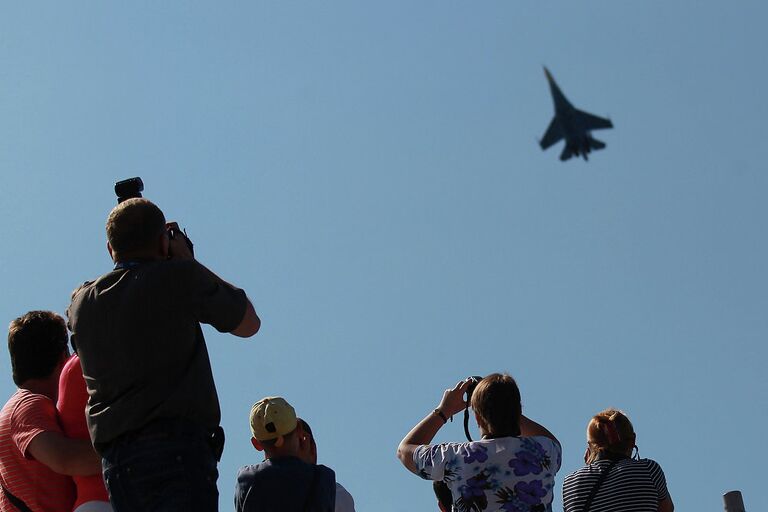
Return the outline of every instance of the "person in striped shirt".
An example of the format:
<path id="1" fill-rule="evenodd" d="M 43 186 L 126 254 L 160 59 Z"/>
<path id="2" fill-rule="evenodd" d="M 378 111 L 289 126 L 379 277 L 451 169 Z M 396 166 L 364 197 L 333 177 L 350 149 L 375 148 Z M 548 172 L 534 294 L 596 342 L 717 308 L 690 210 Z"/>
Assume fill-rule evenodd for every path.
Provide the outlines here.
<path id="1" fill-rule="evenodd" d="M 18 388 L 0 412 L 0 512 L 66 512 L 72 510 L 75 494 L 73 482 L 69 475 L 86 475 L 100 473 L 100 461 L 89 440 L 69 439 L 63 434 L 56 411 L 56 402 L 60 374 L 69 354 L 67 329 L 63 318 L 51 311 L 32 311 L 12 321 L 9 328 L 8 341 L 13 377 Z"/>
<path id="2" fill-rule="evenodd" d="M 674 506 L 666 485 L 664 473 L 659 464 L 650 459 L 640 459 L 636 444 L 636 436 L 631 422 L 624 413 L 616 409 L 607 409 L 594 416 L 588 424 L 587 433 L 588 446 L 585 455 L 585 466 L 565 478 L 563 485 L 563 504 L 565 512 L 673 512 Z"/>

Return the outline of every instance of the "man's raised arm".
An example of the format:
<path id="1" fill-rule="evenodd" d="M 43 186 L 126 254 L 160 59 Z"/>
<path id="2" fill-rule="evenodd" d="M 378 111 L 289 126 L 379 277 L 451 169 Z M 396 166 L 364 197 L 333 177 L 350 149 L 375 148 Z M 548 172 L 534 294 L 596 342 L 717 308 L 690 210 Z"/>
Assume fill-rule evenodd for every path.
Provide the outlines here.
<path id="1" fill-rule="evenodd" d="M 252 304 L 249 299 L 248 301 L 245 313 L 239 325 L 233 330 L 229 332 L 236 336 L 244 338 L 250 337 L 256 334 L 260 328 L 261 324 L 260 319 L 256 313 Z"/>

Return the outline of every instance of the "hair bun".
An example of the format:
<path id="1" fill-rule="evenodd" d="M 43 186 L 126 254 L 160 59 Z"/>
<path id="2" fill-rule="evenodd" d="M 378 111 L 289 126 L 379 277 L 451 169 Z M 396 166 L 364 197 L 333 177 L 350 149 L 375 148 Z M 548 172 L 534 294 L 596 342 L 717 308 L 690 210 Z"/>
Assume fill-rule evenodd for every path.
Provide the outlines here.
<path id="1" fill-rule="evenodd" d="M 621 437 L 613 421 L 609 420 L 605 422 L 601 422 L 601 430 L 605 436 L 608 446 L 617 444 L 621 442 Z"/>

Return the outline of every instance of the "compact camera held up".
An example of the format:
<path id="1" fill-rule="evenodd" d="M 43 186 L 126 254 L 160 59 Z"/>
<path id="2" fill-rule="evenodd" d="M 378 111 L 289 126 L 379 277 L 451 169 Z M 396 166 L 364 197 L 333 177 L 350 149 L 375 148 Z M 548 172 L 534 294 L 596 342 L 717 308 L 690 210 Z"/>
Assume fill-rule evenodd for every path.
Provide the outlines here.
<path id="1" fill-rule="evenodd" d="M 144 187 L 143 180 L 139 177 L 135 177 L 123 180 L 115 183 L 114 189 L 118 200 L 118 204 L 128 199 L 135 198 L 141 198 Z M 169 253 L 169 259 L 175 256 L 173 249 L 174 241 L 180 237 L 184 240 L 189 251 L 191 257 L 194 257 L 194 245 L 186 234 L 186 231 L 181 229 L 176 222 L 170 222 L 165 225 L 171 242 Z"/>

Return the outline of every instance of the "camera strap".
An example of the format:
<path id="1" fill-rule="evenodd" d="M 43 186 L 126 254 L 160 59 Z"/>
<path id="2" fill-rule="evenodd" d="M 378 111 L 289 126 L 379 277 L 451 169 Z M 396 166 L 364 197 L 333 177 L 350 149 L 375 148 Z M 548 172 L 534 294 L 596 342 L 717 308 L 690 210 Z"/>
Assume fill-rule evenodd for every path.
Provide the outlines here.
<path id="1" fill-rule="evenodd" d="M 464 411 L 463 423 L 465 435 L 468 441 L 471 442 L 473 441 L 470 434 L 469 429 L 469 403 L 467 403 L 467 404 Z"/>

